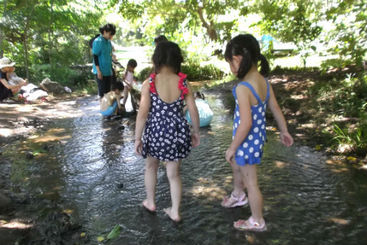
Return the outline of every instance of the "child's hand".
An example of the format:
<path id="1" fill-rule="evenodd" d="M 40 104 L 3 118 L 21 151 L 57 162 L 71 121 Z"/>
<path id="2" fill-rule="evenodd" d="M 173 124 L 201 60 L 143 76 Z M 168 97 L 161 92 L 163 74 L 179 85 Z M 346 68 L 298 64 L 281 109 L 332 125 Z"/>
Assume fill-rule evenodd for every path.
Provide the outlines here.
<path id="1" fill-rule="evenodd" d="M 280 133 L 280 137 L 282 144 L 283 144 L 288 147 L 292 145 L 294 141 L 291 135 L 287 132 L 285 132 L 281 133 L 283 132 Z"/>
<path id="2" fill-rule="evenodd" d="M 97 76 L 99 80 L 103 80 L 103 76 L 101 72 L 99 71 L 97 71 Z"/>
<path id="3" fill-rule="evenodd" d="M 142 155 L 142 143 L 141 139 L 137 139 L 136 141 L 135 139 L 135 153 L 139 155 Z"/>
<path id="4" fill-rule="evenodd" d="M 200 145 L 200 137 L 199 133 L 193 133 L 191 137 L 192 141 L 192 147 L 196 147 Z"/>
<path id="5" fill-rule="evenodd" d="M 226 161 L 231 164 L 232 164 L 234 159 L 235 153 L 235 151 L 230 148 L 228 148 L 225 154 Z"/>

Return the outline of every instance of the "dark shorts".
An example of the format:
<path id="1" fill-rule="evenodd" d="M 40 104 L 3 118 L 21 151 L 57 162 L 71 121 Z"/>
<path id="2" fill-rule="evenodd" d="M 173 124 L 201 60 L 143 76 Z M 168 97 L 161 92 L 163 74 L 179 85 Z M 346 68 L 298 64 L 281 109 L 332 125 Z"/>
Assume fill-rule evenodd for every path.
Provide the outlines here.
<path id="1" fill-rule="evenodd" d="M 13 94 L 11 90 L 5 87 L 1 87 L 0 90 L 0 101 L 1 101 L 7 98 L 13 97 Z"/>
<path id="2" fill-rule="evenodd" d="M 98 86 L 98 93 L 101 98 L 103 97 L 105 93 L 107 93 L 111 91 L 111 86 L 112 76 L 103 76 L 103 78 L 102 80 L 98 79 L 97 75 L 96 74 L 96 79 Z"/>

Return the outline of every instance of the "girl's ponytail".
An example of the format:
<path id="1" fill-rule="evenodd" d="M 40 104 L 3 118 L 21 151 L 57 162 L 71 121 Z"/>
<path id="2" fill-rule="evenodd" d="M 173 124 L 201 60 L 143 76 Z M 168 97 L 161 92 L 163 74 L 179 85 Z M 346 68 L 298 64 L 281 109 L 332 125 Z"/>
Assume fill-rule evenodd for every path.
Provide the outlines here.
<path id="1" fill-rule="evenodd" d="M 242 49 L 242 54 L 241 54 L 243 58 L 242 58 L 238 72 L 237 77 L 241 79 L 242 78 L 246 75 L 251 68 L 252 66 L 252 54 L 245 48 Z"/>
<path id="2" fill-rule="evenodd" d="M 268 76 L 270 71 L 270 67 L 268 62 L 265 56 L 261 54 L 260 55 L 260 68 L 261 66 L 260 72 L 264 77 Z"/>
<path id="3" fill-rule="evenodd" d="M 260 72 L 263 76 L 267 76 L 269 74 L 270 70 L 269 64 L 267 60 L 260 52 L 260 47 L 258 42 L 255 37 L 249 34 L 241 34 L 232 39 L 227 45 L 224 56 L 227 61 L 232 61 L 233 56 L 241 55 L 243 58 L 241 62 L 236 76 L 240 79 L 244 78 L 253 65 L 258 65 L 259 61 L 261 68 Z"/>

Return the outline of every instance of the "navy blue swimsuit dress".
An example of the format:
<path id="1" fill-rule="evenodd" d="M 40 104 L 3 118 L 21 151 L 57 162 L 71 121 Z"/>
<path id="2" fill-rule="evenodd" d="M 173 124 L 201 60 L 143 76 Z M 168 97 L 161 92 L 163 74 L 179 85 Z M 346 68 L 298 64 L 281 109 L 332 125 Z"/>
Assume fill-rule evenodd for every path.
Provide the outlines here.
<path id="1" fill-rule="evenodd" d="M 189 125 L 183 114 L 184 101 L 184 97 L 188 92 L 186 81 L 186 75 L 182 73 L 179 73 L 180 79 L 178 87 L 181 91 L 181 95 L 176 101 L 169 103 L 164 102 L 159 96 L 155 87 L 155 80 L 156 74 L 150 74 L 150 93 L 151 105 L 143 136 L 143 147 L 142 154 L 144 158 L 150 156 L 165 162 L 170 161 L 177 161 L 187 157 L 191 149 L 191 135 Z"/>

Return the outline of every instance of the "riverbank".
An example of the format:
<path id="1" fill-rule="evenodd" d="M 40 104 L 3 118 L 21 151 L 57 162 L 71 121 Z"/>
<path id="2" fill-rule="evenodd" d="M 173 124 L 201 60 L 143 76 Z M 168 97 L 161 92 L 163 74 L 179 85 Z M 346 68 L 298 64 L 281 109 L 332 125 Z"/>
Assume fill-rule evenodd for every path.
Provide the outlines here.
<path id="1" fill-rule="evenodd" d="M 85 195 L 94 195 L 93 188 L 87 192 L 77 192 L 84 182 L 78 178 L 72 178 L 77 184 L 66 183 L 71 180 L 64 177 L 64 154 L 70 158 L 69 164 L 73 165 L 75 154 L 78 163 L 69 174 L 87 171 L 88 168 L 76 166 L 90 166 L 94 170 L 94 161 L 100 163 L 101 169 L 88 174 L 100 173 L 100 182 L 94 183 L 96 187 L 103 183 L 112 191 L 111 195 L 116 198 L 121 196 L 122 200 L 130 200 L 122 196 L 126 193 L 118 187 L 111 188 L 117 180 L 117 185 L 130 183 L 118 173 L 126 171 L 125 166 L 116 163 L 126 162 L 135 171 L 133 176 L 130 169 L 124 177 L 134 179 L 141 175 L 140 168 L 136 165 L 131 147 L 133 128 L 124 131 L 119 121 L 114 124 L 100 122 L 100 116 L 96 114 L 98 107 L 97 97 L 86 98 L 80 95 L 73 95 L 69 97 L 57 98 L 38 104 L 19 104 L 11 102 L 0 105 L 0 190 L 8 200 L 2 200 L 6 207 L 0 208 L 0 236 L 6 244 L 28 244 L 24 241 L 41 239 L 38 242 L 64 241 L 76 241 L 80 244 L 89 244 L 90 240 L 84 235 L 85 223 L 74 218 L 79 216 L 83 217 L 76 208 L 71 205 L 72 201 L 61 197 L 61 193 L 67 193 L 65 185 L 76 186 L 76 196 L 81 195 L 87 200 L 95 200 L 94 204 L 104 206 L 102 201 Z M 319 76 L 318 72 L 296 73 L 289 72 L 282 74 L 273 74 L 270 79 L 289 124 L 290 132 L 295 136 L 296 144 L 295 149 L 304 145 L 312 147 L 306 149 L 304 160 L 314 153 L 313 161 L 320 161 L 325 168 L 330 168 L 334 172 L 347 174 L 350 170 L 345 163 L 353 163 L 352 169 L 357 169 L 364 164 L 364 158 L 349 158 L 354 156 L 334 154 L 326 143 L 331 138 L 325 138 L 321 130 L 324 122 L 330 123 L 327 112 L 318 116 L 319 110 L 315 105 L 315 98 L 310 97 L 309 92 L 313 90 Z M 204 151 L 209 150 L 209 154 L 221 158 L 226 138 L 214 129 L 226 129 L 229 133 L 230 117 L 226 108 L 233 106 L 233 97 L 230 92 L 235 82 L 230 82 L 208 89 L 215 95 L 221 95 L 224 106 L 216 111 L 217 117 L 225 117 L 225 124 L 220 120 L 210 130 L 203 129 L 203 143 Z M 294 153 L 294 159 L 280 160 L 276 157 L 277 170 L 291 165 L 286 161 L 293 161 L 296 165 L 300 160 Z M 275 125 L 268 111 L 269 130 L 276 132 Z M 215 202 L 219 202 L 220 196 L 229 191 L 230 186 L 226 186 L 227 190 L 217 187 L 220 191 Z M 325 151 L 330 155 L 326 161 L 318 159 Z M 105 176 L 115 173 L 114 178 L 105 180 Z M 210 146 L 212 142 L 220 142 L 220 146 Z M 110 219 L 105 226 L 115 225 Z M 74 129 L 74 120 L 81 124 Z M 63 152 L 67 144 L 69 152 Z M 135 198 L 140 193 L 130 194 Z M 221 166 L 220 160 L 214 166 Z M 131 212 L 127 208 L 125 216 Z M 110 167 L 118 168 L 111 172 Z M 272 148 L 273 154 L 279 154 Z M 198 184 L 198 191 L 203 187 Z M 219 178 L 211 180 L 216 183 Z M 50 179 L 58 181 L 49 183 Z M 200 153 L 197 158 L 204 157 Z M 198 171 L 197 176 L 203 175 Z M 31 188 L 33 193 L 27 192 Z M 270 144 L 276 145 L 274 141 Z M 209 164 L 213 164 L 210 159 Z"/>
<path id="2" fill-rule="evenodd" d="M 367 165 L 367 148 L 363 145 L 367 141 L 363 140 L 358 146 L 352 144 L 356 142 L 343 142 L 339 135 L 335 132 L 337 124 L 344 128 L 354 129 L 367 126 L 362 114 L 358 115 L 358 101 L 360 104 L 363 99 L 353 98 L 353 91 L 345 91 L 345 96 L 342 95 L 345 78 L 349 76 L 356 76 L 356 71 L 346 69 L 344 70 L 335 70 L 324 74 L 320 71 L 316 69 L 298 70 L 288 69 L 280 69 L 273 71 L 269 78 L 273 88 L 288 124 L 289 130 L 297 142 L 303 145 L 307 145 L 317 151 L 325 152 L 336 159 L 361 166 Z M 209 91 L 221 93 L 229 107 L 234 107 L 234 101 L 231 92 L 233 87 L 238 81 L 227 82 L 212 86 L 207 86 Z M 269 109 L 267 112 L 268 126 L 276 131 L 276 124 Z M 354 108 L 349 108 L 349 111 L 345 111 L 344 107 L 348 107 L 348 103 L 351 104 L 348 100 L 353 101 Z M 345 133 L 346 137 L 348 137 L 348 133 Z M 356 80 L 359 78 L 352 78 Z"/>
<path id="3" fill-rule="evenodd" d="M 2 244 L 27 244 L 28 240 L 37 241 L 37 237 L 41 243 L 58 236 L 58 239 L 68 233 L 73 229 L 69 218 L 67 214 L 63 213 L 62 205 L 53 203 L 48 200 L 43 200 L 30 194 L 25 187 L 28 186 L 29 178 L 21 175 L 25 173 L 13 173 L 16 166 L 22 164 L 25 170 L 27 165 L 42 154 L 46 154 L 59 143 L 62 138 L 54 135 L 60 133 L 55 129 L 53 135 L 46 135 L 42 144 L 35 144 L 30 147 L 24 142 L 38 134 L 42 134 L 55 125 L 61 120 L 78 117 L 82 114 L 78 109 L 79 105 L 77 101 L 87 95 L 75 94 L 72 95 L 57 97 L 49 97 L 48 100 L 32 104 L 25 104 L 10 100 L 0 104 L 0 236 L 2 240 Z M 53 212 L 48 212 L 46 216 L 41 219 L 45 207 L 49 208 Z M 30 207 L 38 206 L 42 207 L 35 213 Z M 49 227 L 49 221 L 55 225 Z M 73 233 L 66 235 L 71 237 Z M 75 237 L 71 240 L 77 240 Z"/>

